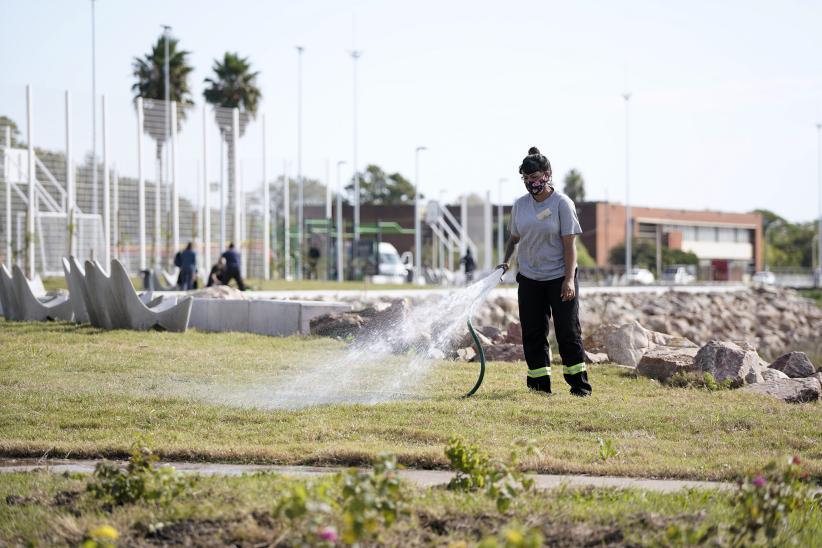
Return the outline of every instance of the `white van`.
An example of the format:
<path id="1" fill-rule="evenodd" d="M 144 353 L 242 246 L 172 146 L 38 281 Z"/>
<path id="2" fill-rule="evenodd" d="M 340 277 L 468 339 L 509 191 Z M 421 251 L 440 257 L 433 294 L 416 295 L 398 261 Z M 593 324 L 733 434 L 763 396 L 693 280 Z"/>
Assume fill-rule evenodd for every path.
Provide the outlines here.
<path id="1" fill-rule="evenodd" d="M 395 283 L 400 284 L 407 282 L 408 270 L 397 250 L 392 244 L 385 242 L 380 242 L 378 246 L 378 273 L 372 277 L 372 283 Z"/>

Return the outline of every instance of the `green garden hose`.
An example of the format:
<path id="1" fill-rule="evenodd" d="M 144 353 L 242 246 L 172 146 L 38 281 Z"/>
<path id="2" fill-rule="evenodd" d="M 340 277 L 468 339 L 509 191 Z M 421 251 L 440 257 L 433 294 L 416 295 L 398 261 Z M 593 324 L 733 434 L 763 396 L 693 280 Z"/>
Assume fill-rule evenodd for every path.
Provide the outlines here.
<path id="1" fill-rule="evenodd" d="M 484 352 L 478 337 L 473 327 L 470 314 L 467 320 L 467 326 L 476 346 L 477 352 L 479 357 L 480 367 L 479 375 L 475 385 L 463 398 L 467 398 L 473 395 L 480 387 L 484 379 L 485 367 L 485 359 Z"/>

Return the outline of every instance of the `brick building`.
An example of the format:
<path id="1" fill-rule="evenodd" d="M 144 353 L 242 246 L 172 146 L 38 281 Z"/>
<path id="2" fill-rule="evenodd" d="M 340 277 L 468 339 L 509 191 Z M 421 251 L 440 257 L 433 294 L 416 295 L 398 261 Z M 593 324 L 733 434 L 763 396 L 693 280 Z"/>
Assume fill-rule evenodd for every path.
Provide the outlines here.
<path id="1" fill-rule="evenodd" d="M 638 207 L 632 207 L 632 233 L 634 242 L 646 241 L 653 244 L 694 253 L 699 259 L 700 277 L 706 279 L 739 281 L 752 272 L 762 268 L 762 219 L 759 214 Z M 577 204 L 583 232 L 582 240 L 598 266 L 608 266 L 609 254 L 614 247 L 625 245 L 626 209 L 624 205 L 605 202 L 586 202 Z"/>

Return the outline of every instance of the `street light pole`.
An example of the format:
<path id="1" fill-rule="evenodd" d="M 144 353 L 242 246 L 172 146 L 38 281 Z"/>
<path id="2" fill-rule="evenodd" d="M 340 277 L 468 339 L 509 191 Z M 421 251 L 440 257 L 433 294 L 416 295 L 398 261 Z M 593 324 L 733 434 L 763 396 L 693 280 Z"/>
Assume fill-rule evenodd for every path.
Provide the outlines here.
<path id="1" fill-rule="evenodd" d="M 303 236 L 304 214 L 304 188 L 302 170 L 302 55 L 305 48 L 301 46 L 295 46 L 298 53 L 298 93 L 297 106 L 298 128 L 297 151 L 297 169 L 298 201 L 297 214 L 298 218 L 297 237 L 297 270 L 296 277 L 298 280 L 302 279 L 303 273 Z"/>
<path id="2" fill-rule="evenodd" d="M 344 279 L 344 267 L 343 263 L 344 243 L 343 217 L 342 212 L 342 182 L 340 170 L 341 166 L 348 162 L 341 160 L 337 162 L 337 190 L 336 205 L 337 209 L 336 213 L 337 243 L 336 247 L 337 251 L 336 263 L 337 267 L 337 281 L 341 283 Z"/>
<path id="3" fill-rule="evenodd" d="M 171 108 L 170 101 L 170 85 L 169 81 L 170 77 L 169 56 L 169 32 L 171 27 L 167 25 L 161 25 L 163 30 L 164 52 L 164 143 L 165 169 L 163 179 L 165 181 L 169 171 L 169 158 L 170 148 L 169 143 L 171 134 L 170 127 Z M 171 198 L 170 193 L 171 189 L 166 187 L 166 213 L 171 209 Z M 177 249 L 173 249 L 171 252 L 176 253 Z"/>
<path id="4" fill-rule="evenodd" d="M 625 103 L 625 174 L 626 196 L 626 224 L 625 253 L 626 281 L 632 269 L 632 221 L 631 214 L 629 164 L 629 102 L 631 94 L 627 92 L 623 94 Z"/>
<path id="5" fill-rule="evenodd" d="M 420 213 L 419 208 L 420 196 L 419 187 L 420 189 L 419 168 L 419 152 L 427 150 L 425 146 L 418 146 L 415 150 L 415 186 L 414 209 L 415 241 L 415 263 L 414 282 L 419 285 L 423 280 L 421 268 L 422 242 Z"/>

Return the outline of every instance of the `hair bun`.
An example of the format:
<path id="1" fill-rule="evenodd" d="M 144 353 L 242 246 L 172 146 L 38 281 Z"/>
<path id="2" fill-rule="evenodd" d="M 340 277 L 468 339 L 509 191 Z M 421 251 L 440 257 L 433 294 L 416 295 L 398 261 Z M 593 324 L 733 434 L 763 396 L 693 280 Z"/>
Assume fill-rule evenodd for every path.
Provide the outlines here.
<path id="1" fill-rule="evenodd" d="M 540 152 L 538 148 L 536 147 L 531 147 L 528 151 L 528 153 L 529 155 L 540 154 Z"/>

